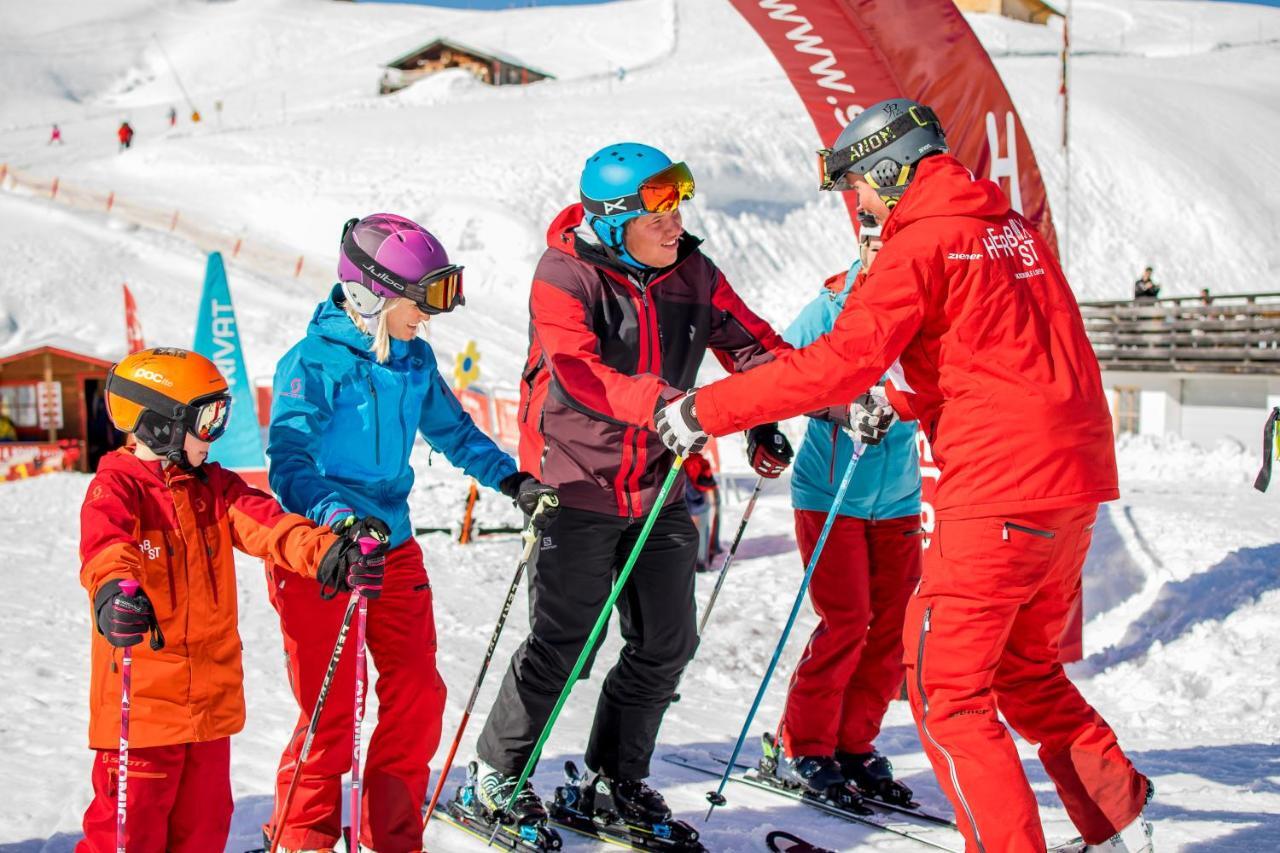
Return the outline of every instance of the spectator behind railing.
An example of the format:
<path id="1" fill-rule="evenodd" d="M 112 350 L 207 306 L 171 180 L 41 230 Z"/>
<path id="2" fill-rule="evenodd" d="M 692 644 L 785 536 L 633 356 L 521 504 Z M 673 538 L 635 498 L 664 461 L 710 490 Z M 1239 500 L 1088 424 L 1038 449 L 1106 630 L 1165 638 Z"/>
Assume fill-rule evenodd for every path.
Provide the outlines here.
<path id="1" fill-rule="evenodd" d="M 1152 279 L 1153 267 L 1147 266 L 1144 270 L 1140 278 L 1134 282 L 1134 300 L 1153 300 L 1159 297 L 1160 285 Z"/>

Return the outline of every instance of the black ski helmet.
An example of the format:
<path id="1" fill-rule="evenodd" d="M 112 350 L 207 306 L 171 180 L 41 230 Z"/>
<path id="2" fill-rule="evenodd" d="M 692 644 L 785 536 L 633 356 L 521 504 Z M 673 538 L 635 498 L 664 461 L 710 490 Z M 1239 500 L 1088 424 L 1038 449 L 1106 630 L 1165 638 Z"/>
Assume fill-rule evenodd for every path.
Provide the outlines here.
<path id="1" fill-rule="evenodd" d="M 906 188 L 914 178 L 918 162 L 928 156 L 949 151 L 940 121 L 931 108 L 907 98 L 894 98 L 877 103 L 858 114 L 842 131 L 833 148 L 820 150 L 823 190 L 850 190 L 853 186 L 849 176 L 860 176 L 878 190 L 878 194 L 890 208 L 897 204 Z"/>

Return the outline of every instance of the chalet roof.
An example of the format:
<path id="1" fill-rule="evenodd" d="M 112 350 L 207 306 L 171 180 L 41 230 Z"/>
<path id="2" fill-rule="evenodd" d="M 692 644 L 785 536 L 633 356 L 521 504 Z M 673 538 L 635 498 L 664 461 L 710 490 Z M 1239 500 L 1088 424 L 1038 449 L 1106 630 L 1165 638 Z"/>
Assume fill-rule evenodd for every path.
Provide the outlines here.
<path id="1" fill-rule="evenodd" d="M 554 75 L 532 66 L 512 55 L 497 51 L 473 47 L 448 38 L 437 38 L 406 53 L 387 63 L 386 67 L 402 69 L 413 59 L 434 48 L 441 47 L 466 53 L 486 60 L 500 62 L 506 65 L 525 69 L 554 80 Z"/>
<path id="2" fill-rule="evenodd" d="M 19 361 L 46 353 L 71 359 L 105 369 L 111 368 L 114 362 L 79 351 L 79 342 L 72 338 L 54 340 L 52 339 L 40 342 L 33 346 L 28 344 L 19 350 L 0 350 L 0 366 Z"/>

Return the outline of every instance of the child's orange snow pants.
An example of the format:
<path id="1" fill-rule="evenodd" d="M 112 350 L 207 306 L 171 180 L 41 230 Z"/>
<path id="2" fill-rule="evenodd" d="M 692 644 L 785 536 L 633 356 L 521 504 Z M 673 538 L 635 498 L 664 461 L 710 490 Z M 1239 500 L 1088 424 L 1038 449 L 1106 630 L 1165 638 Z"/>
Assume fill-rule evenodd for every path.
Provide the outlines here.
<path id="1" fill-rule="evenodd" d="M 940 521 L 927 551 L 921 583 L 907 607 L 904 641 L 910 699 L 923 744 L 943 790 L 953 804 L 968 850 L 995 853 L 1043 853 L 1046 847 L 1035 798 L 1025 776 L 1011 736 L 996 711 L 1024 738 L 1040 745 L 1039 756 L 1074 824 L 1087 843 L 1101 843 L 1135 819 L 1144 806 L 1148 783 L 1123 754 L 1110 727 L 1069 681 L 1058 659 L 1058 645 L 1072 602 L 1078 594 L 1097 507 L 1090 505 L 1016 515 Z"/>
<path id="2" fill-rule="evenodd" d="M 361 844 L 382 853 L 408 853 L 422 850 L 422 816 L 430 773 L 428 763 L 439 744 L 446 691 L 435 665 L 437 645 L 430 588 L 420 547 L 411 539 L 388 553 L 382 595 L 368 603 L 367 647 L 377 673 L 378 720 L 365 750 Z M 334 847 L 342 832 L 342 775 L 351 768 L 355 663 L 353 629 L 344 648 L 289 813 L 283 816 L 282 847 L 295 850 Z M 301 710 L 294 734 L 281 759 L 276 780 L 276 809 L 283 803 L 348 602 L 345 594 L 323 601 L 318 582 L 276 569 L 271 579 L 271 599 L 280 615 L 291 685 Z"/>
<path id="3" fill-rule="evenodd" d="M 127 853 L 201 853 L 223 849 L 230 830 L 233 807 L 230 779 L 230 737 L 223 737 L 212 741 L 130 749 L 128 758 L 126 844 Z M 77 844 L 76 853 L 114 853 L 116 849 L 118 750 L 96 750 L 92 775 L 94 796 L 83 820 L 84 839 Z"/>

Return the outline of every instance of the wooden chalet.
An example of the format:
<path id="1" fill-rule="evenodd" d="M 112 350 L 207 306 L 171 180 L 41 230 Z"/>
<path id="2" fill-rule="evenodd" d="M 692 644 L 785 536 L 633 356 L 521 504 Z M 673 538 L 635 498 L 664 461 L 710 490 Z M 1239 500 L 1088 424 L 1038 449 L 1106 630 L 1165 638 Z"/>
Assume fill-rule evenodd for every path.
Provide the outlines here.
<path id="1" fill-rule="evenodd" d="M 0 441 L 0 480 L 21 478 L 50 470 L 92 471 L 103 454 L 123 444 L 125 436 L 113 428 L 107 416 L 104 393 L 106 377 L 112 362 L 57 345 L 42 345 L 0 357 L 0 414 L 5 415 L 16 429 L 17 441 Z"/>
<path id="2" fill-rule="evenodd" d="M 525 85 L 545 79 L 554 79 L 552 74 L 535 69 L 516 58 L 496 52 L 474 48 L 448 39 L 438 38 L 389 62 L 380 84 L 380 94 L 388 94 L 404 88 L 434 73 L 451 68 L 463 68 L 485 83 L 493 86 L 513 85 Z"/>
<path id="3" fill-rule="evenodd" d="M 1047 23 L 1049 19 L 1055 16 L 1062 17 L 1062 12 L 1044 0 L 956 0 L 956 4 L 962 11 L 1000 15 L 1012 19 L 1042 25 Z"/>
<path id="4" fill-rule="evenodd" d="M 1262 426 L 1271 407 L 1280 404 L 1280 292 L 1080 303 L 1081 312 L 1109 392 L 1117 433 L 1160 435 L 1174 434 L 1208 447 L 1226 436 L 1252 448 L 1260 439 Z"/>

